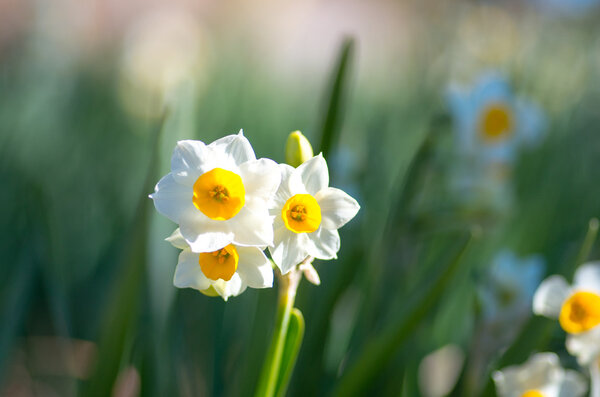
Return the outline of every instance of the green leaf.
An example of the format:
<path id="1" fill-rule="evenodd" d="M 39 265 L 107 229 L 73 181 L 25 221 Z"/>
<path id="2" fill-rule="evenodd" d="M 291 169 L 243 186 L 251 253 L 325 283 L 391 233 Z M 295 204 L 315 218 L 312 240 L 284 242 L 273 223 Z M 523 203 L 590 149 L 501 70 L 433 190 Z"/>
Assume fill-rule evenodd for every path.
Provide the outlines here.
<path id="1" fill-rule="evenodd" d="M 291 313 L 289 326 L 285 342 L 280 368 L 279 376 L 275 396 L 284 396 L 286 392 L 296 361 L 303 338 L 305 326 L 303 315 L 299 309 L 294 308 Z"/>
<path id="2" fill-rule="evenodd" d="M 376 378 L 393 358 L 397 351 L 425 317 L 440 297 L 448 284 L 458 269 L 474 235 L 479 233 L 471 233 L 461 244 L 457 253 L 432 285 L 421 294 L 417 296 L 406 317 L 401 318 L 399 322 L 391 325 L 367 345 L 352 367 L 344 374 L 334 392 L 334 396 L 354 396 L 363 395 L 366 389 Z"/>
<path id="3" fill-rule="evenodd" d="M 106 396 L 111 395 L 113 386 L 127 356 L 128 346 L 135 334 L 137 325 L 142 293 L 146 277 L 146 262 L 147 240 L 151 202 L 147 193 L 151 191 L 157 177 L 157 157 L 160 138 L 164 123 L 165 117 L 163 117 L 155 134 L 152 141 L 152 152 L 145 182 L 138 203 L 136 212 L 130 230 L 130 240 L 124 243 L 124 248 L 121 261 L 123 270 L 111 295 L 100 333 L 98 353 L 91 379 L 82 389 L 82 396 Z"/>
<path id="4" fill-rule="evenodd" d="M 327 159 L 334 142 L 339 135 L 341 128 L 342 117 L 346 82 L 354 49 L 354 40 L 350 38 L 346 38 L 342 45 L 336 66 L 332 75 L 331 80 L 327 109 L 324 115 L 321 128 L 321 140 L 319 148 L 325 158 Z"/>

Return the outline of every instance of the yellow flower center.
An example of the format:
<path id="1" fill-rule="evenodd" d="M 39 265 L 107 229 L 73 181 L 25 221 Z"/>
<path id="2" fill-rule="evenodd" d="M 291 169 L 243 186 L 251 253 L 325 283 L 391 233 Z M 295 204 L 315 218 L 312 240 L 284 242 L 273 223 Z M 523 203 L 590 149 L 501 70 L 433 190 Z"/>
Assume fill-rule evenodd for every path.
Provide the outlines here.
<path id="1" fill-rule="evenodd" d="M 559 321 L 563 329 L 568 333 L 575 334 L 587 331 L 600 324 L 600 296 L 591 292 L 580 291 L 575 293 L 564 302 L 559 315 Z"/>
<path id="2" fill-rule="evenodd" d="M 544 397 L 544 394 L 537 390 L 529 390 L 527 391 L 520 396 L 522 397 Z"/>
<path id="3" fill-rule="evenodd" d="M 193 189 L 193 203 L 200 211 L 213 220 L 227 220 L 235 216 L 245 204 L 245 189 L 241 177 L 233 172 L 219 168 L 216 168 L 201 175 L 194 184 Z"/>
<path id="4" fill-rule="evenodd" d="M 236 272 L 239 260 L 239 256 L 235 247 L 231 244 L 221 249 L 213 252 L 203 253 L 199 253 L 199 263 L 201 270 L 208 279 L 215 280 L 222 279 L 225 281 L 229 281 L 235 272 Z"/>
<path id="5" fill-rule="evenodd" d="M 321 209 L 315 198 L 309 194 L 297 194 L 287 200 L 282 210 L 282 217 L 286 227 L 294 233 L 313 232 L 318 229 L 321 222 Z"/>
<path id="6" fill-rule="evenodd" d="M 512 133 L 513 127 L 513 118 L 508 108 L 502 104 L 493 104 L 485 109 L 481 117 L 480 124 L 480 132 L 483 139 L 489 142 L 494 142 L 505 139 Z"/>

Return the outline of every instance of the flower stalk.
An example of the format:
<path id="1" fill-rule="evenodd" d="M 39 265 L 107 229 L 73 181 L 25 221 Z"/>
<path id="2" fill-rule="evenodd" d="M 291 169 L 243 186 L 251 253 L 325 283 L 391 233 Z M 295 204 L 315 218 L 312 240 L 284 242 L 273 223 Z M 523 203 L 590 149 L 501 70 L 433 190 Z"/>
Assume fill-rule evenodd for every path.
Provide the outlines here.
<path id="1" fill-rule="evenodd" d="M 279 290 L 278 305 L 273 336 L 271 342 L 262 370 L 258 387 L 255 396 L 270 397 L 281 395 L 285 389 L 285 385 L 281 385 L 282 381 L 281 377 L 284 376 L 282 369 L 288 364 L 283 362 L 284 353 L 292 316 L 294 311 L 294 304 L 297 291 L 303 273 L 298 266 L 283 275 L 276 269 L 276 273 L 279 281 Z M 310 263 L 313 258 L 309 257 L 301 263 Z"/>

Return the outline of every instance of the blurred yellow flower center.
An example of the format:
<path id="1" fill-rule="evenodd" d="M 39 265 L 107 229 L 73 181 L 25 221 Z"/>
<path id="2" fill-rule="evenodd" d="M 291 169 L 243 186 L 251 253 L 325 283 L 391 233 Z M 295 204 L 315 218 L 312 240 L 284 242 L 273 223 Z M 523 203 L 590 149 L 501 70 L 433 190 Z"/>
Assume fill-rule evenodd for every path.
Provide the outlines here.
<path id="1" fill-rule="evenodd" d="M 522 397 L 544 397 L 544 394 L 537 390 L 529 390 L 527 391 L 520 396 Z"/>
<path id="2" fill-rule="evenodd" d="M 513 119 L 509 109 L 504 104 L 493 104 L 485 109 L 481 117 L 480 124 L 480 132 L 484 140 L 491 142 L 505 139 L 512 133 L 513 125 Z"/>
<path id="3" fill-rule="evenodd" d="M 206 277 L 212 280 L 222 279 L 225 281 L 229 281 L 235 272 L 236 272 L 239 260 L 239 256 L 235 247 L 230 244 L 222 249 L 212 252 L 199 254 L 199 264 L 202 271 Z"/>
<path id="4" fill-rule="evenodd" d="M 309 194 L 297 194 L 287 200 L 282 210 L 282 217 L 287 228 L 293 232 L 297 233 L 301 233 L 305 232 L 309 233 L 317 230 L 321 222 L 321 209 L 315 198 Z"/>
<path id="5" fill-rule="evenodd" d="M 568 333 L 575 334 L 587 331 L 600 324 L 600 296 L 591 292 L 580 291 L 575 293 L 564 302 L 559 315 L 559 321 L 563 329 Z"/>
<path id="6" fill-rule="evenodd" d="M 241 177 L 233 172 L 219 168 L 216 168 L 201 175 L 194 184 L 193 189 L 193 203 L 200 211 L 213 220 L 227 220 L 235 216 L 245 204 L 245 189 Z"/>

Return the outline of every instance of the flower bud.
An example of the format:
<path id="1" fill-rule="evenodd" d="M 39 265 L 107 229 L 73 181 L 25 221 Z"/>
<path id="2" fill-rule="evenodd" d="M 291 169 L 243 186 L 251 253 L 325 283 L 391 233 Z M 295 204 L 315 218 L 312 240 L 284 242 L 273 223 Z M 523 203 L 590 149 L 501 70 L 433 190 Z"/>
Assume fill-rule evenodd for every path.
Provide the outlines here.
<path id="1" fill-rule="evenodd" d="M 306 161 L 313 157 L 313 150 L 311 145 L 307 138 L 299 131 L 295 131 L 289 134 L 286 144 L 285 152 L 286 154 L 286 163 L 294 167 L 297 167 Z"/>

